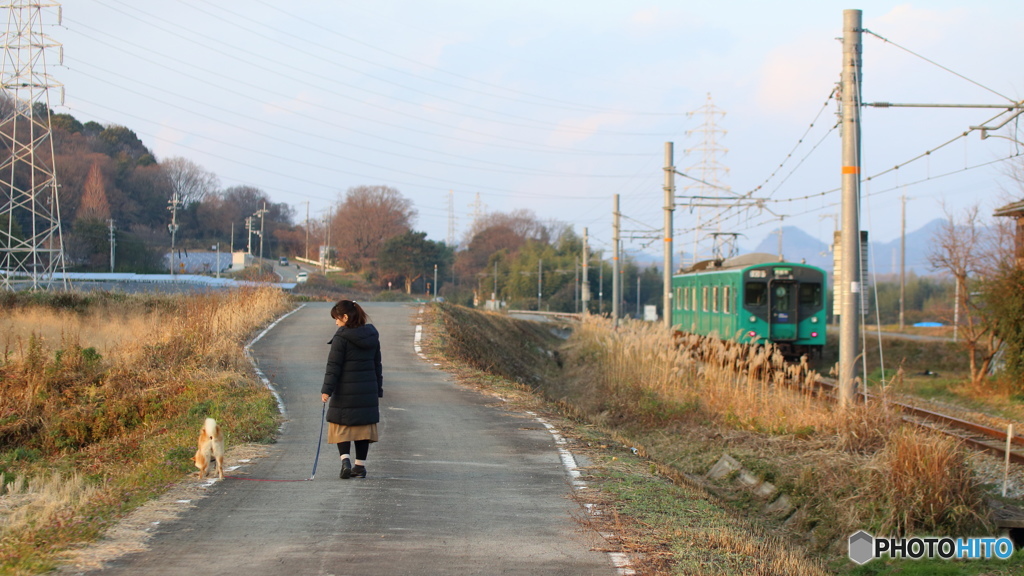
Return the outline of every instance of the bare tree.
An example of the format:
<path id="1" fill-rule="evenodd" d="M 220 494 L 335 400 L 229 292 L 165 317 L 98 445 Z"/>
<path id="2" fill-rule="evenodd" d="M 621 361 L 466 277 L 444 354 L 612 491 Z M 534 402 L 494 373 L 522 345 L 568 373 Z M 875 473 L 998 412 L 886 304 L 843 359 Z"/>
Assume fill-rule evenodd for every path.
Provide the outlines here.
<path id="1" fill-rule="evenodd" d="M 204 169 L 197 164 L 183 157 L 172 157 L 160 163 L 161 168 L 170 185 L 172 195 L 177 192 L 179 201 L 185 206 L 202 201 L 210 194 L 214 193 L 219 187 L 219 180 L 215 174 Z"/>
<path id="2" fill-rule="evenodd" d="M 375 259 L 387 240 L 410 230 L 416 213 L 410 200 L 404 197 L 397 189 L 386 186 L 357 186 L 349 189 L 342 204 L 338 207 L 331 221 L 331 243 L 337 248 L 340 259 L 349 266 L 363 269 Z"/>
<path id="3" fill-rule="evenodd" d="M 1000 340 L 985 317 L 985 311 L 980 305 L 974 289 L 979 287 L 983 272 L 997 260 L 997 256 L 992 255 L 993 242 L 991 232 L 985 229 L 980 221 L 978 204 L 964 210 L 959 218 L 944 207 L 946 220 L 934 237 L 928 260 L 932 270 L 945 271 L 952 275 L 956 284 L 957 303 L 960 313 L 957 329 L 969 356 L 972 383 L 980 383 L 988 373 L 993 359 L 1001 344 Z"/>

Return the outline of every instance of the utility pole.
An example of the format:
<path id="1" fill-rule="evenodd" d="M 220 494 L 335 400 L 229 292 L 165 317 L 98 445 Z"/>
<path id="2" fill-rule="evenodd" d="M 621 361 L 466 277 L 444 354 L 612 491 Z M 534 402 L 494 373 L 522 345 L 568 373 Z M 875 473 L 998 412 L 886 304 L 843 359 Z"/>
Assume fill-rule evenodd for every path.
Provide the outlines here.
<path id="1" fill-rule="evenodd" d="M 612 238 L 613 242 L 612 283 L 612 310 L 613 326 L 617 328 L 620 316 L 621 295 L 620 266 L 620 215 L 619 194 L 613 195 L 613 234 Z"/>
<path id="2" fill-rule="evenodd" d="M 245 225 L 247 232 L 247 254 L 252 255 L 252 246 L 251 237 L 253 233 L 252 226 L 252 216 L 245 218 Z"/>
<path id="3" fill-rule="evenodd" d="M 178 206 L 180 203 L 178 194 L 176 191 L 169 202 L 170 206 L 168 208 L 172 213 L 172 223 L 167 226 L 171 235 L 171 256 L 170 261 L 171 273 L 172 275 L 176 274 L 175 255 L 176 233 L 178 230 L 178 225 L 176 221 L 176 213 Z"/>
<path id="4" fill-rule="evenodd" d="M 583 231 L 582 260 L 582 277 L 581 292 L 582 310 L 584 314 L 589 314 L 590 288 L 588 278 L 588 262 L 589 258 L 588 247 L 588 228 L 584 226 Z"/>
<path id="5" fill-rule="evenodd" d="M 905 327 L 905 320 L 904 316 L 905 310 L 905 246 L 906 224 L 906 195 L 901 195 L 901 232 L 900 255 L 900 295 L 899 302 L 900 306 L 899 313 L 899 329 L 902 333 Z"/>
<path id="6" fill-rule="evenodd" d="M 637 281 L 636 304 L 636 318 L 639 319 L 641 318 L 640 302 L 641 302 L 641 272 L 638 267 L 637 276 Z"/>
<path id="7" fill-rule="evenodd" d="M 110 257 L 110 270 L 113 274 L 115 270 L 115 250 L 116 240 L 114 232 L 115 230 L 114 223 L 114 219 L 108 219 L 109 231 Z"/>
<path id="8" fill-rule="evenodd" d="M 537 310 L 541 312 L 542 300 L 542 259 L 538 259 L 538 274 L 537 297 Z"/>
<path id="9" fill-rule="evenodd" d="M 437 296 L 437 284 L 438 270 L 438 266 L 436 263 L 434 266 L 434 280 L 433 293 L 434 299 L 436 302 Z"/>
<path id="10" fill-rule="evenodd" d="M 663 285 L 663 320 L 666 328 L 672 328 L 672 284 L 673 262 L 673 216 L 675 200 L 675 185 L 674 146 L 673 142 L 666 142 L 664 149 L 665 158 L 664 175 L 664 256 Z"/>
<path id="11" fill-rule="evenodd" d="M 860 241 L 859 226 L 860 182 L 860 131 L 862 28 L 862 11 L 854 9 L 844 10 L 843 41 L 843 65 L 840 90 L 841 99 L 842 161 L 841 167 L 842 213 L 841 243 L 842 247 L 842 303 L 840 320 L 839 397 L 841 406 L 847 406 L 853 403 L 857 385 L 857 360 L 860 344 L 859 308 L 860 300 Z"/>
<path id="12" fill-rule="evenodd" d="M 266 208 L 266 201 L 263 202 L 263 207 L 257 211 L 254 215 L 260 217 L 260 229 L 258 233 L 260 238 L 259 254 L 261 271 L 263 266 L 263 249 L 264 227 L 264 218 L 268 211 Z"/>
<path id="13" fill-rule="evenodd" d="M 580 265 L 578 257 L 574 261 L 574 311 L 579 314 L 580 310 L 579 285 L 580 276 L 579 269 Z"/>
<path id="14" fill-rule="evenodd" d="M 599 290 L 599 315 L 603 317 L 603 261 L 603 257 L 600 263 Z"/>
<path id="15" fill-rule="evenodd" d="M 308 262 L 309 232 L 309 219 L 310 201 L 304 201 L 307 205 L 306 217 L 305 232 L 305 252 L 304 257 Z"/>
<path id="16" fill-rule="evenodd" d="M 777 235 L 778 235 L 778 257 L 780 262 L 784 261 L 783 246 L 783 223 L 784 219 L 780 216 L 779 218 L 780 222 Z"/>

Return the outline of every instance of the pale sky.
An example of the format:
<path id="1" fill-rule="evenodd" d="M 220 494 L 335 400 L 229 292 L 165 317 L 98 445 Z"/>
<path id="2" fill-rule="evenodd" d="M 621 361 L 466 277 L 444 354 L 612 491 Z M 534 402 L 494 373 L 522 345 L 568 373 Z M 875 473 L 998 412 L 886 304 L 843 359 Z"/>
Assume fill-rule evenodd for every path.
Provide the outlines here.
<path id="1" fill-rule="evenodd" d="M 836 124 L 837 101 L 828 99 L 840 75 L 843 8 L 861 8 L 868 33 L 864 38 L 864 101 L 1000 104 L 1024 98 L 1024 4 L 1020 0 L 838 3 L 826 1 L 734 2 L 592 0 L 440 1 L 217 0 L 68 0 L 63 3 L 63 24 L 45 30 L 63 48 L 64 64 L 47 69 L 65 88 L 64 104 L 51 94 L 51 107 L 85 121 L 128 126 L 161 159 L 181 155 L 217 174 L 223 186 L 253 185 L 295 208 L 299 220 L 318 217 L 352 185 L 394 186 L 415 203 L 416 227 L 435 240 L 447 240 L 452 192 L 457 240 L 469 229 L 478 195 L 485 211 L 533 210 L 540 219 L 554 218 L 590 232 L 595 249 L 611 253 L 612 195 L 619 193 L 627 231 L 662 227 L 663 143 L 675 142 L 677 170 L 719 182 L 738 194 L 754 190 L 771 212 L 751 210 L 714 229 L 744 234 L 740 244 L 751 247 L 780 225 L 798 226 L 823 241 L 830 239 L 839 200 L 840 139 Z M 1006 139 L 981 140 L 976 131 L 923 159 L 864 184 L 862 224 L 876 241 L 889 241 L 899 235 L 899 195 L 908 195 L 908 231 L 941 216 L 943 202 L 954 210 L 979 201 L 987 214 L 1017 188 L 1004 174 L 1018 148 Z M 863 174 L 874 175 L 926 152 L 997 115 L 997 110 L 863 109 Z M 711 210 L 675 212 L 677 251 L 692 251 L 697 220 L 714 218 Z M 635 239 L 625 249 L 658 254 L 662 242 Z M 702 194 L 692 181 L 676 177 L 679 197 Z M 704 153 L 706 126 L 712 127 L 718 153 Z M 711 243 L 702 240 L 698 251 L 706 257 Z M 705 115 L 709 96 L 718 114 Z M 959 78 L 923 57 L 970 79 Z"/>

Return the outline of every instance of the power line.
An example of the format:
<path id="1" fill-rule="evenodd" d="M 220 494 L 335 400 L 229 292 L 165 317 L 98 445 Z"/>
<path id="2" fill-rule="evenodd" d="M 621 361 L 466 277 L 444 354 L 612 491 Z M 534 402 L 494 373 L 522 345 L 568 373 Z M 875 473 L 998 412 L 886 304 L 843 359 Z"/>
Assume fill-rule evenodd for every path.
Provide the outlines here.
<path id="1" fill-rule="evenodd" d="M 1004 95 L 997 91 L 967 77 L 953 70 L 919 54 L 884 37 L 867 29 L 861 31 L 877 38 L 929 63 L 964 80 L 1011 102 L 1016 103 L 1016 100 Z"/>

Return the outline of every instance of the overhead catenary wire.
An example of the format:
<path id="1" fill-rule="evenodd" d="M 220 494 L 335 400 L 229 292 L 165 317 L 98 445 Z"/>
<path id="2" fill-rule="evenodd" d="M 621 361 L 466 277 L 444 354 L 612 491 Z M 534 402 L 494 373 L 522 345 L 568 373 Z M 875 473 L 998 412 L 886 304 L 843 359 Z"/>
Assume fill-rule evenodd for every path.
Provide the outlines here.
<path id="1" fill-rule="evenodd" d="M 974 85 L 1013 103 L 1018 101 L 1005 95 L 947 67 L 936 62 L 870 30 L 866 29 L 862 29 L 863 32 L 908 53 L 958 77 Z"/>

